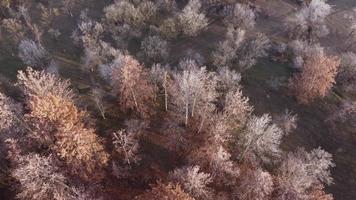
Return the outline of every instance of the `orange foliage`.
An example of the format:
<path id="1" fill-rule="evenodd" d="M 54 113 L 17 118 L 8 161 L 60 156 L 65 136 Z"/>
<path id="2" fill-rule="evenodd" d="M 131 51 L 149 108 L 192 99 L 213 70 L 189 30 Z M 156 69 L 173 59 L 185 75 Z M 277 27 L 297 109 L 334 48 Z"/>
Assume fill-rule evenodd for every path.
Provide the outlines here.
<path id="1" fill-rule="evenodd" d="M 138 112 L 141 116 L 145 117 L 149 117 L 154 112 L 153 108 L 155 105 L 154 96 L 155 98 L 154 87 L 150 84 L 148 72 L 145 70 L 143 66 L 139 64 L 139 62 L 130 56 L 127 55 L 122 57 L 122 67 L 114 68 L 111 75 L 113 82 L 114 89 L 118 90 L 119 96 L 119 100 L 121 105 L 124 110 L 134 110 Z"/>
<path id="2" fill-rule="evenodd" d="M 298 102 L 305 104 L 307 104 L 319 97 L 325 97 L 330 90 L 335 82 L 335 78 L 340 61 L 338 57 L 332 56 L 327 56 L 320 54 L 322 55 L 317 55 L 308 57 L 305 62 L 301 73 L 296 75 L 290 79 L 289 84 L 290 88 L 297 97 Z"/>
<path id="3" fill-rule="evenodd" d="M 94 178 L 94 175 L 100 175 L 100 171 L 95 168 L 100 168 L 105 166 L 108 160 L 108 155 L 104 150 L 104 148 L 99 138 L 95 133 L 94 129 L 86 128 L 82 120 L 86 117 L 86 113 L 79 110 L 78 109 L 71 100 L 61 98 L 61 97 L 53 95 L 46 95 L 40 97 L 36 96 L 30 99 L 29 106 L 32 112 L 27 116 L 31 119 L 37 119 L 37 121 L 47 122 L 51 123 L 56 130 L 54 134 L 55 142 L 52 147 L 59 155 L 59 156 L 65 160 L 74 174 L 79 174 L 84 178 Z M 44 125 L 48 125 L 45 122 Z"/>

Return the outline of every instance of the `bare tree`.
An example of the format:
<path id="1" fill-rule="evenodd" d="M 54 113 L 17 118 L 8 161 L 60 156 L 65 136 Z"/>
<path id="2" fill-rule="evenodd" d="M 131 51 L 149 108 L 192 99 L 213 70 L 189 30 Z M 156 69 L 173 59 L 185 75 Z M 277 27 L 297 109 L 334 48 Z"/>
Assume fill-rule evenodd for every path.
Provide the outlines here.
<path id="1" fill-rule="evenodd" d="M 319 97 L 325 97 L 332 87 L 335 82 L 335 79 L 337 72 L 338 67 L 341 61 L 335 56 L 316 55 L 308 58 L 304 64 L 302 72 L 293 76 L 289 82 L 289 86 L 293 93 L 296 95 L 298 102 L 305 104 L 309 103 Z"/>
<path id="2" fill-rule="evenodd" d="M 103 91 L 97 88 L 92 90 L 92 98 L 103 119 L 106 119 L 105 114 L 105 106 L 103 102 Z"/>
<path id="3" fill-rule="evenodd" d="M 287 109 L 286 109 L 284 113 L 276 117 L 275 121 L 278 126 L 287 134 L 291 133 L 291 132 L 297 128 L 297 124 L 298 116 L 295 114 L 294 114 Z"/>
<path id="4" fill-rule="evenodd" d="M 244 4 L 236 3 L 232 11 L 225 20 L 227 22 L 226 23 L 230 24 L 235 28 L 236 28 L 247 30 L 253 30 L 256 22 L 256 17 L 255 13 L 248 5 Z"/>
<path id="5" fill-rule="evenodd" d="M 137 112 L 142 116 L 146 118 L 153 114 L 155 110 L 154 109 L 156 103 L 154 100 L 154 89 L 149 80 L 149 74 L 133 57 L 129 56 L 122 56 L 121 63 L 117 63 L 122 66 L 120 67 L 113 68 L 111 75 L 112 84 L 114 88 L 114 90 L 118 92 L 119 96 L 119 100 L 121 105 L 124 110 L 133 110 Z"/>
<path id="6" fill-rule="evenodd" d="M 287 18 L 285 23 L 287 27 L 291 33 L 294 37 L 299 38 L 303 40 L 307 40 L 310 43 L 317 40 L 319 37 L 323 37 L 329 33 L 326 23 L 326 18 L 332 11 L 332 7 L 328 4 L 327 4 L 325 0 L 313 0 L 306 6 L 305 6 L 291 16 Z"/>
<path id="7" fill-rule="evenodd" d="M 356 80 L 356 54 L 352 52 L 348 52 L 341 55 L 341 59 L 340 68 L 336 78 L 338 84 L 342 85 L 342 89 L 348 92 L 356 92 L 356 86 L 355 88 Z"/>
<path id="8" fill-rule="evenodd" d="M 272 193 L 273 189 L 273 179 L 271 175 L 267 172 L 262 170 L 263 169 L 257 168 L 259 169 L 247 170 L 244 174 L 240 175 L 242 176 L 240 184 L 236 193 L 236 197 L 237 196 L 242 200 L 260 200 L 269 199 L 269 197 Z"/>
<path id="9" fill-rule="evenodd" d="M 309 153 L 305 152 L 303 149 L 299 149 L 297 152 L 288 154 L 286 159 L 283 162 L 278 171 L 277 178 L 279 186 L 277 188 L 279 197 L 287 196 L 293 194 L 298 197 L 303 197 L 307 196 L 307 190 L 314 186 L 317 186 L 324 183 L 327 184 L 331 184 L 332 180 L 330 171 L 330 167 L 333 167 L 332 159 L 331 154 L 328 153 L 319 148 Z"/>
<path id="10" fill-rule="evenodd" d="M 198 166 L 187 166 L 189 167 L 185 167 L 177 169 L 170 173 L 170 179 L 174 182 L 181 184 L 184 190 L 190 194 L 195 198 L 200 199 L 208 199 L 212 198 L 212 190 L 208 186 L 212 181 L 211 175 L 203 172 L 200 172 L 200 167 Z"/>
<path id="11" fill-rule="evenodd" d="M 242 147 L 242 152 L 239 159 L 244 159 L 246 154 L 250 155 L 255 156 L 265 162 L 271 162 L 273 157 L 279 157 L 281 153 L 279 146 L 282 138 L 284 134 L 282 130 L 272 123 L 271 117 L 269 114 L 265 114 L 260 117 L 252 116 L 248 121 L 239 142 Z"/>
<path id="12" fill-rule="evenodd" d="M 151 67 L 150 76 L 151 80 L 155 86 L 155 92 L 157 95 L 160 91 L 160 88 L 163 88 L 165 110 L 168 111 L 168 105 L 169 101 L 173 101 L 168 99 L 169 98 L 173 95 L 171 94 L 175 91 L 172 91 L 172 84 L 173 86 L 172 76 L 170 71 L 170 67 L 168 65 L 164 66 L 163 66 L 159 64 L 155 64 Z"/>
<path id="13" fill-rule="evenodd" d="M 140 55 L 148 61 L 153 62 L 158 62 L 166 60 L 169 54 L 168 44 L 167 41 L 164 40 L 158 36 L 148 36 L 148 37 L 144 39 L 141 43 L 141 51 L 139 52 L 139 56 Z"/>
<path id="14" fill-rule="evenodd" d="M 246 41 L 238 51 L 237 53 L 238 57 L 238 62 L 240 70 L 240 71 L 244 71 L 250 68 L 256 64 L 259 58 L 267 56 L 268 50 L 270 47 L 270 41 L 268 37 L 264 34 L 262 33 L 258 33 L 255 38 L 251 39 L 253 40 Z"/>
<path id="15" fill-rule="evenodd" d="M 226 93 L 232 91 L 239 90 L 240 88 L 241 74 L 229 69 L 228 67 L 220 67 L 218 70 L 218 79 L 219 83 L 218 84 L 219 92 L 224 93 Z"/>
<path id="16" fill-rule="evenodd" d="M 231 158 L 231 154 L 225 150 L 222 146 L 218 146 L 214 152 L 211 152 L 210 159 L 210 165 L 212 172 L 212 177 L 213 177 L 215 181 L 214 182 L 222 183 L 222 185 L 232 185 L 236 184 L 236 179 L 240 174 L 240 169 L 232 162 Z"/>
<path id="17" fill-rule="evenodd" d="M 248 118 L 252 112 L 253 111 L 253 107 L 249 105 L 248 101 L 250 100 L 246 97 L 244 97 L 241 91 L 241 89 L 236 89 L 238 90 L 228 92 L 226 95 L 224 105 L 223 113 L 231 127 L 235 128 L 239 128 L 244 126 Z"/>
<path id="18" fill-rule="evenodd" d="M 320 46 L 321 45 L 317 43 L 313 44 L 308 44 L 307 42 L 299 40 L 293 40 L 289 45 L 292 50 L 294 55 L 293 59 L 294 67 L 298 69 L 302 69 L 305 62 L 309 57 L 318 56 L 324 56 L 325 55 L 324 48 Z"/>
<path id="19" fill-rule="evenodd" d="M 151 190 L 146 191 L 145 193 L 135 197 L 135 200 L 144 200 L 153 199 L 178 200 L 194 200 L 193 198 L 182 190 L 180 185 L 171 183 L 170 182 L 166 184 L 159 182 L 157 184 L 153 186 Z"/>
<path id="20" fill-rule="evenodd" d="M 208 20 L 206 19 L 205 14 L 200 11 L 201 7 L 201 3 L 200 0 L 189 0 L 188 4 L 186 5 L 182 11 L 178 16 L 179 24 L 184 35 L 191 36 L 197 36 L 199 32 L 205 28 L 208 24 Z"/>
<path id="21" fill-rule="evenodd" d="M 185 60 L 180 63 L 181 67 L 183 71 L 174 75 L 176 83 L 177 91 L 175 99 L 178 106 L 185 114 L 185 125 L 188 125 L 189 116 L 194 118 L 197 113 L 201 119 L 201 123 L 199 129 L 200 131 L 203 126 L 203 124 L 207 117 L 215 108 L 213 101 L 217 98 L 216 87 L 217 80 L 215 74 L 206 70 L 206 67 L 199 68 L 193 60 Z"/>
<path id="22" fill-rule="evenodd" d="M 43 69 L 48 66 L 49 62 L 49 56 L 47 52 L 42 46 L 37 44 L 33 41 L 29 40 L 24 40 L 20 42 L 19 47 L 19 56 L 22 61 L 27 65 L 33 67 L 41 68 Z"/>
<path id="23" fill-rule="evenodd" d="M 241 29 L 235 29 L 231 26 L 229 26 L 225 37 L 225 41 L 219 42 L 217 49 L 214 51 L 212 56 L 214 65 L 219 66 L 230 66 L 236 59 L 238 55 L 237 54 L 237 49 L 241 47 L 242 43 L 245 39 L 245 31 Z"/>
<path id="24" fill-rule="evenodd" d="M 15 132 L 19 130 L 21 128 L 17 125 L 21 125 L 22 119 L 23 121 L 22 116 L 23 114 L 21 105 L 17 103 L 13 100 L 2 93 L 0 93 L 0 132 Z"/>
<path id="25" fill-rule="evenodd" d="M 71 188 L 68 186 L 68 182 L 67 178 L 63 175 L 55 165 L 53 159 L 50 157 L 43 157 L 37 154 L 29 154 L 21 158 L 21 161 L 18 166 L 11 171 L 11 175 L 19 182 L 20 186 L 20 190 L 16 198 L 23 199 L 43 200 L 52 199 L 58 200 L 69 199 L 73 199 Z"/>
<path id="26" fill-rule="evenodd" d="M 139 146 L 137 135 L 137 134 L 133 132 L 129 132 L 124 130 L 120 130 L 118 131 L 113 133 L 113 143 L 117 152 L 123 156 L 125 162 L 129 165 L 133 162 L 133 163 L 137 163 L 140 159 L 139 154 L 138 156 Z"/>

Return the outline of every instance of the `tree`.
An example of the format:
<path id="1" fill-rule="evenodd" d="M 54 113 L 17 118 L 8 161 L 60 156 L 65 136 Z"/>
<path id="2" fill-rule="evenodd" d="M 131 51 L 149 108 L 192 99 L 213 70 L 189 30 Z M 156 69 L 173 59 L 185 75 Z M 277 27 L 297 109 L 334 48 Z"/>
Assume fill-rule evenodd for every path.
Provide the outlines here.
<path id="1" fill-rule="evenodd" d="M 29 66 L 33 67 L 37 67 L 43 69 L 48 66 L 49 62 L 49 56 L 45 49 L 40 45 L 35 43 L 34 41 L 28 40 L 22 40 L 19 45 L 19 55 L 18 55 L 23 62 L 24 63 Z"/>
<path id="2" fill-rule="evenodd" d="M 200 11 L 201 7 L 201 3 L 200 0 L 189 0 L 188 4 L 186 5 L 182 11 L 178 16 L 179 26 L 180 26 L 183 33 L 183 34 L 191 37 L 193 36 L 197 36 L 199 32 L 205 28 L 208 24 L 208 20 L 206 19 L 205 14 Z"/>
<path id="3" fill-rule="evenodd" d="M 264 162 L 273 162 L 272 158 L 279 157 L 281 153 L 279 146 L 282 138 L 284 134 L 283 131 L 271 122 L 271 117 L 269 114 L 265 114 L 260 117 L 253 116 L 249 119 L 239 141 L 239 143 L 242 147 L 242 152 L 239 159 L 245 159 L 246 154 L 256 157 Z"/>
<path id="4" fill-rule="evenodd" d="M 236 184 L 236 178 L 239 176 L 240 172 L 239 168 L 232 162 L 231 158 L 231 154 L 224 149 L 220 144 L 214 151 L 215 152 L 208 153 L 212 155 L 210 155 L 210 166 L 212 173 L 212 177 L 213 177 L 215 181 L 214 182 L 222 183 L 222 185 L 232 185 Z"/>
<path id="5" fill-rule="evenodd" d="M 267 51 L 270 47 L 270 41 L 268 37 L 265 34 L 261 33 L 257 33 L 256 37 L 253 39 L 245 42 L 242 46 L 238 51 L 237 53 L 238 57 L 238 62 L 240 70 L 240 71 L 244 71 L 250 68 L 256 64 L 258 59 L 262 57 L 267 56 Z"/>
<path id="6" fill-rule="evenodd" d="M 11 132 L 19 130 L 18 124 L 19 125 L 21 121 L 22 123 L 22 107 L 13 100 L 2 93 L 0 93 L 0 132 Z"/>
<path id="7" fill-rule="evenodd" d="M 225 41 L 219 42 L 217 49 L 214 51 L 212 56 L 214 65 L 219 66 L 231 66 L 238 56 L 237 54 L 237 50 L 241 47 L 242 43 L 245 39 L 245 31 L 241 29 L 236 29 L 231 26 L 229 26 L 225 37 Z"/>
<path id="8" fill-rule="evenodd" d="M 326 25 L 326 18 L 332 11 L 331 5 L 327 4 L 325 0 L 311 0 L 310 5 L 305 6 L 291 16 L 287 18 L 285 23 L 287 27 L 290 31 L 292 35 L 297 38 L 308 41 L 308 43 L 311 43 L 320 37 L 326 36 L 329 32 L 329 31 Z"/>
<path id="9" fill-rule="evenodd" d="M 172 91 L 172 86 L 173 84 L 172 77 L 169 66 L 168 65 L 164 66 L 162 66 L 159 64 L 154 64 L 151 68 L 150 73 L 150 77 L 151 81 L 155 87 L 155 93 L 158 94 L 159 94 L 160 90 L 160 88 L 163 88 L 165 110 L 168 111 L 168 104 L 170 100 L 169 99 L 174 91 Z"/>
<path id="10" fill-rule="evenodd" d="M 309 198 L 312 200 L 334 200 L 333 196 L 331 194 L 327 194 L 324 190 L 324 186 L 322 185 L 318 185 L 313 187 L 311 193 L 310 191 Z"/>
<path id="11" fill-rule="evenodd" d="M 267 172 L 262 170 L 263 169 L 257 168 L 259 169 L 247 170 L 244 175 L 243 173 L 240 184 L 238 188 L 237 196 L 242 200 L 260 200 L 269 199 L 269 197 L 272 193 L 274 188 L 273 187 L 273 179 L 271 175 Z"/>
<path id="12" fill-rule="evenodd" d="M 236 3 L 232 11 L 225 20 L 227 24 L 231 24 L 234 28 L 237 28 L 245 30 L 253 30 L 256 22 L 256 16 L 254 12 L 249 6 L 244 4 Z"/>
<path id="13" fill-rule="evenodd" d="M 277 179 L 279 186 L 278 196 L 282 197 L 292 194 L 300 198 L 304 197 L 308 194 L 306 192 L 312 187 L 317 186 L 324 183 L 327 184 L 332 184 L 332 179 L 330 171 L 330 167 L 334 166 L 331 155 L 319 148 L 309 153 L 306 152 L 302 149 L 300 149 L 294 153 L 288 153 L 287 157 L 280 166 L 278 170 Z"/>
<path id="14" fill-rule="evenodd" d="M 293 52 L 293 59 L 294 67 L 297 69 L 302 69 L 305 62 L 309 57 L 318 56 L 323 56 L 325 55 L 324 50 L 324 48 L 320 46 L 321 45 L 317 43 L 313 44 L 308 44 L 307 42 L 299 40 L 293 40 L 289 45 Z"/>
<path id="15" fill-rule="evenodd" d="M 231 91 L 227 93 L 225 99 L 223 112 L 225 117 L 228 121 L 229 124 L 232 129 L 235 128 L 243 127 L 253 110 L 253 107 L 249 105 L 248 100 L 249 102 L 249 98 L 243 96 L 241 89 L 236 89 L 235 91 Z"/>
<path id="16" fill-rule="evenodd" d="M 178 23 L 176 18 L 170 18 L 166 19 L 161 23 L 159 27 L 159 31 L 162 36 L 163 37 L 167 39 L 174 39 L 178 36 L 179 32 L 179 30 Z"/>
<path id="17" fill-rule="evenodd" d="M 141 43 L 141 50 L 139 53 L 143 58 L 151 62 L 157 62 L 166 60 L 169 54 L 168 44 L 167 41 L 164 40 L 158 36 L 148 36 L 148 37 L 144 39 Z"/>
<path id="18" fill-rule="evenodd" d="M 240 89 L 241 74 L 229 69 L 228 67 L 220 67 L 218 70 L 218 84 L 219 92 L 222 93 L 226 93 L 235 91 Z"/>
<path id="19" fill-rule="evenodd" d="M 140 159 L 138 154 L 139 148 L 139 142 L 137 136 L 137 134 L 133 132 L 129 132 L 124 130 L 120 130 L 118 131 L 113 133 L 113 143 L 116 151 L 123 156 L 124 160 L 124 162 L 128 164 L 129 166 L 132 162 L 137 163 Z"/>
<path id="20" fill-rule="evenodd" d="M 342 54 L 341 57 L 340 69 L 337 75 L 336 79 L 338 84 L 340 84 L 345 91 L 350 92 L 356 92 L 356 88 L 354 86 L 356 82 L 356 54 L 352 52 L 349 52 Z"/>
<path id="21" fill-rule="evenodd" d="M 28 108 L 30 112 L 26 117 L 30 120 L 38 122 L 47 122 L 34 125 L 40 129 L 48 130 L 48 126 L 52 127 L 51 130 L 56 130 L 47 134 L 51 133 L 50 138 L 54 137 L 53 140 L 48 141 L 51 149 L 64 160 L 71 170 L 72 173 L 80 176 L 85 179 L 102 178 L 102 173 L 101 169 L 106 166 L 108 159 L 108 155 L 105 151 L 100 139 L 95 133 L 94 129 L 87 126 L 89 121 L 89 117 L 87 113 L 78 109 L 74 103 L 74 93 L 69 87 L 70 83 L 67 81 L 63 81 L 51 74 L 48 74 L 42 71 L 38 72 L 28 68 L 25 72 L 21 71 L 18 75 L 18 85 L 22 88 L 28 99 Z"/>
<path id="22" fill-rule="evenodd" d="M 210 199 L 212 196 L 212 190 L 206 185 L 208 185 L 213 182 L 212 181 L 211 175 L 203 172 L 199 172 L 201 167 L 197 166 L 187 166 L 189 167 L 184 167 L 177 169 L 170 173 L 170 178 L 173 182 L 181 184 L 184 190 L 186 191 L 195 198 L 200 199 Z"/>
<path id="23" fill-rule="evenodd" d="M 103 91 L 97 88 L 95 89 L 93 89 L 91 93 L 92 93 L 91 95 L 94 102 L 101 115 L 103 119 L 106 119 L 105 114 L 105 106 L 103 102 Z"/>
<path id="24" fill-rule="evenodd" d="M 159 182 L 157 184 L 152 187 L 152 189 L 136 197 L 135 196 L 135 200 L 152 200 L 156 199 L 175 200 L 194 200 L 193 198 L 182 190 L 180 185 L 171 183 L 170 182 L 166 184 Z"/>
<path id="25" fill-rule="evenodd" d="M 177 89 L 175 100 L 177 105 L 185 114 L 185 124 L 187 127 L 189 117 L 195 117 L 197 113 L 201 121 L 199 129 L 200 131 L 203 127 L 204 121 L 207 119 L 208 115 L 214 111 L 215 107 L 213 103 L 217 96 L 216 89 L 216 85 L 217 81 L 216 76 L 213 72 L 208 72 L 205 67 L 198 68 L 197 64 L 192 60 L 186 60 L 179 63 L 183 71 L 174 75 L 176 85 Z"/>
<path id="26" fill-rule="evenodd" d="M 295 113 L 295 115 L 287 109 L 286 109 L 284 113 L 278 116 L 277 116 L 275 120 L 277 125 L 287 134 L 291 133 L 291 132 L 297 128 L 297 123 L 298 117 Z"/>
<path id="27" fill-rule="evenodd" d="M 46 73 L 43 71 L 36 71 L 29 67 L 23 71 L 19 71 L 17 77 L 18 81 L 17 85 L 21 87 L 27 97 L 30 98 L 34 96 L 43 96 L 51 94 L 54 94 L 62 98 L 69 99 L 74 99 L 74 93 L 72 89 L 70 89 L 70 82 L 67 80 L 62 80 L 56 76 L 52 74 Z"/>
<path id="28" fill-rule="evenodd" d="M 23 199 L 43 200 L 52 199 L 58 200 L 69 199 L 73 199 L 73 194 L 68 184 L 68 180 L 59 170 L 59 168 L 54 165 L 54 160 L 50 157 L 44 157 L 37 154 L 30 154 L 22 157 L 20 163 L 11 171 L 11 175 L 19 182 L 20 186 L 19 192 L 16 198 Z"/>
<path id="29" fill-rule="evenodd" d="M 119 101 L 121 106 L 123 110 L 133 110 L 140 114 L 142 117 L 146 118 L 154 113 L 154 107 L 156 103 L 154 100 L 154 90 L 153 86 L 149 83 L 149 73 L 145 70 L 143 66 L 139 64 L 137 60 L 130 56 L 127 55 L 122 57 L 120 61 L 122 63 L 118 63 L 119 67 L 113 68 L 111 75 L 112 84 L 115 91 L 117 91 L 119 95 Z"/>
<path id="30" fill-rule="evenodd" d="M 301 74 L 297 74 L 292 77 L 289 82 L 289 87 L 296 96 L 298 101 L 303 104 L 307 104 L 319 97 L 325 97 L 332 87 L 335 82 L 335 79 L 340 61 L 336 56 L 317 55 L 308 58 L 304 64 Z"/>

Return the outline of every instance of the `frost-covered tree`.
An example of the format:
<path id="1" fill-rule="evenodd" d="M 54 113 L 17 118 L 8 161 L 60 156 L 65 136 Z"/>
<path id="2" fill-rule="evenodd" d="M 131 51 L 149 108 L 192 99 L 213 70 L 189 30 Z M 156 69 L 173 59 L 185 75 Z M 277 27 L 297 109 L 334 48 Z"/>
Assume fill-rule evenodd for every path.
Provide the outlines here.
<path id="1" fill-rule="evenodd" d="M 150 77 L 151 81 L 155 87 L 155 91 L 156 95 L 160 93 L 161 88 L 163 88 L 164 98 L 164 102 L 165 110 L 168 111 L 168 103 L 172 101 L 171 98 L 174 91 L 172 91 L 172 87 L 173 83 L 172 78 L 170 67 L 168 65 L 164 66 L 160 64 L 154 64 L 151 68 L 150 73 Z"/>
<path id="2" fill-rule="evenodd" d="M 273 125 L 271 117 L 269 114 L 265 114 L 260 117 L 253 116 L 249 119 L 239 141 L 242 148 L 242 152 L 239 159 L 245 159 L 246 155 L 255 157 L 265 162 L 272 162 L 274 158 L 279 157 L 281 153 L 281 149 L 279 148 L 282 138 L 284 134 L 283 131 L 274 124 Z"/>
<path id="3" fill-rule="evenodd" d="M 96 88 L 92 90 L 91 95 L 92 99 L 95 104 L 97 109 L 98 109 L 103 119 L 106 119 L 105 114 L 106 110 L 103 100 L 104 92 L 101 90 L 97 88 Z"/>
<path id="4" fill-rule="evenodd" d="M 212 173 L 213 174 L 211 174 L 215 181 L 214 182 L 222 183 L 223 185 L 236 184 L 236 179 L 239 175 L 240 173 L 240 169 L 232 162 L 231 158 L 231 154 L 225 150 L 222 146 L 218 146 L 214 152 L 211 152 L 210 159 L 210 166 Z"/>
<path id="5" fill-rule="evenodd" d="M 232 11 L 225 20 L 228 24 L 234 26 L 232 27 L 237 28 L 245 30 L 251 30 L 254 28 L 256 21 L 256 15 L 255 13 L 248 5 L 244 4 L 236 3 Z"/>
<path id="6" fill-rule="evenodd" d="M 145 193 L 135 197 L 135 200 L 150 200 L 157 199 L 174 200 L 194 200 L 191 196 L 183 191 L 180 185 L 171 183 L 164 184 L 160 182 L 153 186 L 151 190 L 146 191 Z"/>
<path id="7" fill-rule="evenodd" d="M 167 18 L 169 19 L 165 19 L 160 25 L 159 28 L 159 32 L 162 36 L 163 37 L 167 39 L 174 39 L 178 36 L 179 32 L 178 22 L 176 18 Z"/>
<path id="8" fill-rule="evenodd" d="M 323 56 L 325 55 L 324 48 L 320 46 L 321 45 L 317 43 L 315 44 L 308 44 L 307 42 L 299 40 L 293 40 L 289 45 L 293 53 L 293 61 L 294 67 L 298 69 L 302 69 L 305 62 L 309 57 L 318 56 Z"/>
<path id="9" fill-rule="evenodd" d="M 296 96 L 299 103 L 307 104 L 319 97 L 325 97 L 332 87 L 335 82 L 335 79 L 340 62 L 339 58 L 335 56 L 317 55 L 316 56 L 308 57 L 303 66 L 302 72 L 293 76 L 289 82 L 289 87 Z"/>
<path id="10" fill-rule="evenodd" d="M 297 124 L 298 116 L 295 114 L 294 114 L 287 109 L 286 109 L 284 113 L 276 117 L 275 121 L 278 126 L 287 134 L 291 133 L 291 132 L 297 128 Z"/>
<path id="11" fill-rule="evenodd" d="M 22 114 L 22 109 L 21 105 L 20 105 L 13 100 L 2 93 L 0 93 L 0 132 L 15 132 L 21 128 L 17 126 L 21 125 L 21 123 L 23 119 L 22 118 L 23 112 Z"/>
<path id="12" fill-rule="evenodd" d="M 188 4 L 186 5 L 182 11 L 178 16 L 179 25 L 184 35 L 191 36 L 197 36 L 199 32 L 203 30 L 208 24 L 208 21 L 205 15 L 201 10 L 201 4 L 200 0 L 189 0 Z"/>
<path id="13" fill-rule="evenodd" d="M 219 92 L 224 93 L 226 93 L 232 91 L 239 90 L 240 88 L 241 74 L 229 69 L 228 67 L 220 67 L 218 70 L 218 75 L 217 73 L 218 79 L 218 84 Z"/>
<path id="14" fill-rule="evenodd" d="M 7 19 L 3 19 L 1 22 L 1 28 L 11 35 L 12 39 L 16 43 L 17 43 L 24 39 L 26 34 L 26 30 L 20 19 L 14 18 L 9 18 Z"/>
<path id="15" fill-rule="evenodd" d="M 251 39 L 253 40 L 246 41 L 238 51 L 237 56 L 238 54 L 238 62 L 240 71 L 244 71 L 250 68 L 256 64 L 259 58 L 267 56 L 269 48 L 270 48 L 270 41 L 268 37 L 264 34 L 262 33 L 258 33 L 255 38 Z"/>
<path id="16" fill-rule="evenodd" d="M 356 92 L 356 86 L 355 88 L 356 80 L 356 54 L 352 52 L 348 52 L 341 55 L 341 59 L 340 68 L 339 70 L 336 78 L 337 84 L 340 84 L 345 91 L 350 92 Z"/>
<path id="17" fill-rule="evenodd" d="M 354 117 L 356 113 L 356 101 L 350 100 L 351 99 L 346 99 L 341 101 L 340 105 L 337 109 L 337 111 L 333 111 L 331 115 L 324 121 L 329 122 L 335 123 L 336 121 L 344 122 L 351 119 L 351 120 L 355 118 Z"/>
<path id="18" fill-rule="evenodd" d="M 177 89 L 175 100 L 176 104 L 185 115 L 185 125 L 189 125 L 188 124 L 189 117 L 195 117 L 197 114 L 200 118 L 201 122 L 199 130 L 203 127 L 203 123 L 207 118 L 209 114 L 215 109 L 213 102 L 217 97 L 216 88 L 217 79 L 215 73 L 206 71 L 206 67 L 198 67 L 196 63 L 192 60 L 185 60 L 180 63 L 180 65 L 183 71 L 179 72 L 174 75 L 175 80 Z"/>
<path id="19" fill-rule="evenodd" d="M 200 172 L 200 167 L 198 166 L 186 166 L 188 167 L 184 167 L 177 169 L 170 173 L 170 178 L 173 182 L 178 183 L 183 187 L 183 189 L 195 198 L 200 199 L 211 199 L 213 193 L 212 189 L 207 186 L 211 183 L 212 183 L 212 179 L 210 174 L 202 172 Z"/>
<path id="20" fill-rule="evenodd" d="M 225 117 L 226 117 L 227 121 L 230 125 L 230 127 L 237 128 L 242 127 L 246 122 L 253 110 L 253 107 L 249 105 L 249 100 L 248 98 L 243 96 L 241 89 L 236 89 L 238 90 L 228 92 L 226 95 L 225 99 L 223 112 Z"/>
<path id="21" fill-rule="evenodd" d="M 302 149 L 300 149 L 294 153 L 288 153 L 287 158 L 283 162 L 278 170 L 277 179 L 279 185 L 278 190 L 278 196 L 282 199 L 287 196 L 293 194 L 298 197 L 305 197 L 307 194 L 307 190 L 314 186 L 317 186 L 321 184 L 326 184 L 328 185 L 332 183 L 332 179 L 331 175 L 330 168 L 334 166 L 331 154 L 330 154 L 319 148 L 311 151 L 310 153 L 306 152 Z"/>
<path id="22" fill-rule="evenodd" d="M 328 28 L 326 24 L 326 18 L 332 11 L 332 7 L 326 3 L 326 0 L 311 0 L 311 2 L 286 19 L 285 25 L 289 29 L 291 33 L 294 37 L 299 39 L 306 40 L 310 43 L 317 40 L 320 37 L 326 36 L 329 32 Z"/>
<path id="23" fill-rule="evenodd" d="M 116 151 L 123 156 L 124 162 L 128 164 L 129 165 L 132 163 L 137 163 L 140 159 L 138 152 L 139 150 L 139 141 L 136 133 L 127 131 L 125 130 L 120 130 L 113 133 L 113 143 Z"/>
<path id="24" fill-rule="evenodd" d="M 11 175 L 20 183 L 19 192 L 16 197 L 20 199 L 42 200 L 55 199 L 53 200 L 73 199 L 71 188 L 69 187 L 67 178 L 60 171 L 58 167 L 54 165 L 54 160 L 50 157 L 44 157 L 37 154 L 30 154 L 22 157 L 20 163 L 11 171 Z"/>
<path id="25" fill-rule="evenodd" d="M 272 193 L 273 189 L 273 179 L 270 173 L 267 172 L 262 170 L 263 169 L 257 168 L 259 169 L 248 170 L 243 174 L 241 176 L 241 181 L 239 185 L 238 190 L 236 193 L 236 195 L 239 199 L 244 200 L 260 200 L 269 199 L 269 197 Z"/>
<path id="26" fill-rule="evenodd" d="M 132 57 L 127 55 L 122 57 L 118 64 L 117 62 L 118 67 L 113 68 L 111 75 L 112 84 L 116 92 L 118 92 L 120 104 L 124 110 L 133 110 L 137 112 L 144 117 L 148 117 L 154 113 L 154 108 L 156 103 L 154 100 L 155 93 L 152 85 L 149 80 L 149 74 L 143 66 L 136 60 Z"/>
<path id="27" fill-rule="evenodd" d="M 229 66 L 235 61 L 238 56 L 237 51 L 241 46 L 245 38 L 245 31 L 241 29 L 235 29 L 231 26 L 229 26 L 225 37 L 225 41 L 219 42 L 217 49 L 212 53 L 213 61 L 214 65 L 221 67 L 222 66 Z"/>
<path id="28" fill-rule="evenodd" d="M 24 63 L 29 66 L 34 67 L 40 68 L 44 69 L 49 63 L 49 56 L 47 52 L 40 44 L 36 44 L 36 42 L 29 40 L 24 40 L 20 42 L 19 47 L 19 55 L 18 55 L 23 62 Z"/>
<path id="29" fill-rule="evenodd" d="M 141 44 L 141 50 L 139 53 L 140 57 L 141 56 L 148 61 L 152 62 L 156 62 L 165 61 L 167 58 L 169 54 L 169 50 L 167 41 L 164 40 L 158 36 L 154 35 L 156 36 L 149 36 L 142 41 Z"/>

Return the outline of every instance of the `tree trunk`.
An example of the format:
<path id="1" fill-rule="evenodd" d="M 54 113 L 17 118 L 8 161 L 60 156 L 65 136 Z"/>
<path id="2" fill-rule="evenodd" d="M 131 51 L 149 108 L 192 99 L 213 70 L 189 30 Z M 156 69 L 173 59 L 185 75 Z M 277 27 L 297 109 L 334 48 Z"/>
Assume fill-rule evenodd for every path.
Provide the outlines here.
<path id="1" fill-rule="evenodd" d="M 167 80 L 167 72 L 165 72 L 164 77 L 164 84 L 163 82 L 164 91 L 165 95 L 164 93 L 165 97 L 165 109 L 167 113 L 168 110 L 168 101 L 167 86 L 167 82 L 166 84 Z"/>

